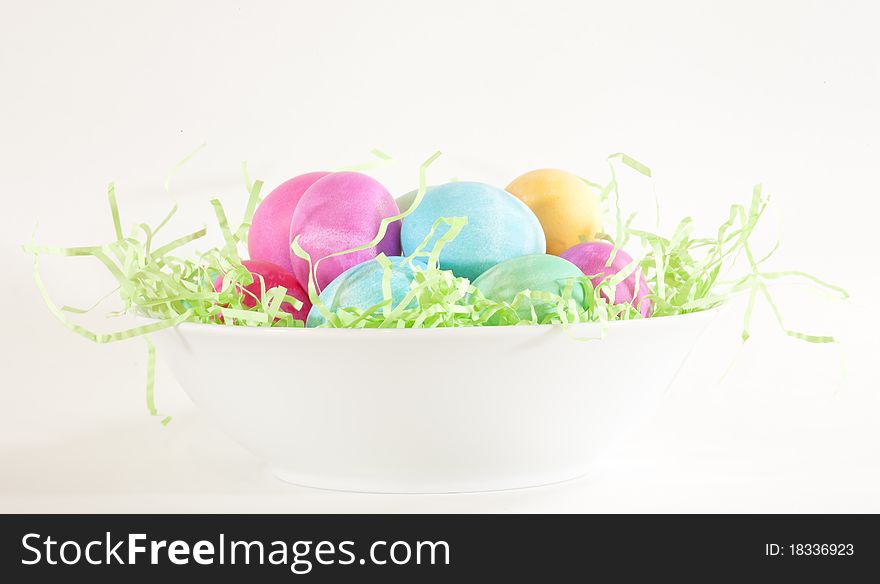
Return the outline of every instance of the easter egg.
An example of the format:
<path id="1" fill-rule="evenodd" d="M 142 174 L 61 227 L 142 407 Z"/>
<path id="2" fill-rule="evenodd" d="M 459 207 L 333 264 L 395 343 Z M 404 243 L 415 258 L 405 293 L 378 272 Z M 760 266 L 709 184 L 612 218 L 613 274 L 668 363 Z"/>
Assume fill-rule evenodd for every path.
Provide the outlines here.
<path id="1" fill-rule="evenodd" d="M 524 203 L 505 191 L 483 183 L 462 181 L 429 187 L 420 204 L 412 213 L 403 219 L 401 231 L 401 242 L 405 254 L 409 255 L 424 241 L 435 221 L 442 217 L 467 217 L 468 222 L 454 240 L 446 244 L 439 257 L 439 264 L 442 269 L 452 270 L 455 275 L 473 280 L 496 264 L 518 256 L 545 252 L 545 238 L 538 219 Z M 427 252 L 447 229 L 442 225 L 427 246 Z"/>
<path id="2" fill-rule="evenodd" d="M 371 260 L 348 269 L 332 281 L 320 294 L 320 299 L 330 311 L 335 312 L 341 308 L 356 308 L 365 310 L 383 301 L 384 297 L 382 286 L 384 269 L 378 261 Z M 415 271 L 405 258 L 398 256 L 388 257 L 392 265 L 391 288 L 392 308 L 403 301 L 409 290 Z M 315 327 L 325 323 L 325 318 L 316 307 L 312 307 L 306 322 L 307 327 Z M 419 267 L 425 267 L 425 261 L 419 258 L 414 258 L 412 263 Z"/>
<path id="3" fill-rule="evenodd" d="M 418 191 L 416 190 L 412 190 L 407 193 L 396 198 L 396 203 L 401 213 L 408 210 L 415 200 L 416 195 Z"/>
<path id="4" fill-rule="evenodd" d="M 266 196 L 256 209 L 248 233 L 248 253 L 251 259 L 270 262 L 292 272 L 290 256 L 290 225 L 294 211 L 304 192 L 315 182 L 330 173 L 324 172 L 312 172 L 292 178 L 282 183 Z"/>
<path id="5" fill-rule="evenodd" d="M 547 244 L 547 253 L 558 255 L 579 242 L 592 240 L 601 229 L 601 213 L 598 198 L 581 178 L 571 173 L 555 169 L 543 169 L 532 171 L 522 175 L 509 184 L 506 190 L 524 202 L 537 216 L 543 228 Z"/>
<path id="6" fill-rule="evenodd" d="M 594 287 L 599 285 L 603 280 L 616 274 L 632 262 L 633 258 L 622 249 L 618 249 L 610 266 L 605 267 L 613 249 L 613 245 L 604 241 L 595 241 L 578 244 L 563 252 L 560 257 L 564 258 L 577 266 L 585 275 L 589 276 Z M 602 296 L 611 303 L 616 304 L 626 302 L 638 308 L 641 314 L 646 317 L 650 315 L 651 303 L 646 297 L 651 291 L 642 272 L 637 269 L 616 286 L 614 299 L 608 297 L 603 291 Z"/>
<path id="7" fill-rule="evenodd" d="M 519 293 L 525 290 L 548 292 L 557 295 L 562 296 L 568 282 L 575 278 L 582 278 L 583 274 L 579 268 L 570 262 L 560 257 L 546 254 L 533 254 L 509 259 L 490 268 L 472 283 L 486 298 L 500 302 L 512 302 Z M 572 290 L 572 298 L 582 306 L 584 301 L 584 288 L 575 281 Z M 533 303 L 540 318 L 544 316 L 539 303 Z M 529 309 L 525 308 L 523 313 L 530 313 Z"/>
<path id="8" fill-rule="evenodd" d="M 239 287 L 245 289 L 241 291 L 242 303 L 248 307 L 254 307 L 261 296 L 263 286 L 266 291 L 279 286 L 286 288 L 286 294 L 300 300 L 303 304 L 301 308 L 297 310 L 288 302 L 283 302 L 280 309 L 291 314 L 298 320 L 305 320 L 309 312 L 311 305 L 307 294 L 290 272 L 279 266 L 262 260 L 243 260 L 242 265 L 253 275 L 253 282 L 248 285 Z M 223 276 L 221 275 L 214 280 L 213 287 L 216 292 L 221 292 L 223 283 Z M 262 278 L 265 285 L 261 285 L 260 277 Z"/>
<path id="9" fill-rule="evenodd" d="M 345 171 L 330 174 L 318 180 L 304 192 L 293 214 L 289 234 L 289 242 L 299 235 L 299 244 L 311 257 L 313 265 L 317 265 L 315 279 L 320 290 L 347 269 L 374 258 L 380 253 L 392 256 L 400 255 L 400 222 L 390 223 L 384 237 L 378 244 L 367 249 L 326 259 L 318 264 L 319 260 L 333 253 L 347 250 L 371 242 L 378 232 L 382 219 L 399 214 L 398 208 L 393 198 L 381 183 L 362 173 Z M 291 249 L 290 256 L 294 275 L 303 288 L 307 289 L 309 277 L 308 263 L 294 254 Z"/>
<path id="10" fill-rule="evenodd" d="M 396 198 L 395 200 L 401 213 L 405 212 L 410 209 L 414 202 L 418 193 L 418 189 L 414 189 Z M 426 187 L 431 189 L 431 186 Z"/>

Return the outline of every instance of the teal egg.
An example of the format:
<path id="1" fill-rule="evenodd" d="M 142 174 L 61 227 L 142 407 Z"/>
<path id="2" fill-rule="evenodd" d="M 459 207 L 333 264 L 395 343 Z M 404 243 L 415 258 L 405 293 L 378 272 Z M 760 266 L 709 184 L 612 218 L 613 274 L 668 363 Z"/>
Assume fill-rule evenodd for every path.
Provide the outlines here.
<path id="1" fill-rule="evenodd" d="M 382 287 L 384 268 L 375 260 L 368 260 L 343 272 L 324 288 L 319 296 L 320 300 L 334 313 L 339 309 L 352 307 L 365 310 L 381 302 L 384 298 Z M 415 271 L 405 258 L 398 256 L 388 257 L 392 265 L 391 291 L 394 305 L 400 303 L 409 291 Z M 324 317 L 314 305 L 307 316 L 306 327 L 316 327 L 326 322 Z M 416 267 L 425 267 L 425 261 L 419 258 L 412 261 Z"/>
<path id="2" fill-rule="evenodd" d="M 404 212 L 409 209 L 412 204 L 415 200 L 418 190 L 413 190 L 396 198 L 396 202 L 400 211 Z"/>
<path id="3" fill-rule="evenodd" d="M 576 265 L 560 257 L 546 254 L 532 254 L 518 257 L 499 263 L 482 274 L 472 283 L 486 298 L 500 302 L 512 302 L 518 293 L 527 290 L 548 292 L 561 296 L 569 280 L 573 278 L 583 278 L 583 273 Z M 571 296 L 582 306 L 584 302 L 583 286 L 575 283 Z M 544 315 L 538 310 L 539 317 Z"/>
<path id="4" fill-rule="evenodd" d="M 468 222 L 455 239 L 444 247 L 439 258 L 440 268 L 451 270 L 458 276 L 474 280 L 490 268 L 506 260 L 524 255 L 545 253 L 546 247 L 544 232 L 535 214 L 520 200 L 504 190 L 484 183 L 461 181 L 429 187 L 420 204 L 413 212 L 402 220 L 401 241 L 405 256 L 411 254 L 425 239 L 436 220 L 442 217 L 467 217 Z M 427 250 L 447 229 L 442 225 L 428 246 Z"/>

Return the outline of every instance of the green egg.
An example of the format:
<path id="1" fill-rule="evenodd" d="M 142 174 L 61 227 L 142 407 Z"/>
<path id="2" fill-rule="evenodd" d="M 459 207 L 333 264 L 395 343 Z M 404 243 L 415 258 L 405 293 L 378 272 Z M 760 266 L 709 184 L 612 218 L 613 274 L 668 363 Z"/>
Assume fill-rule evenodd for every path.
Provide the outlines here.
<path id="1" fill-rule="evenodd" d="M 532 254 L 513 258 L 497 264 L 480 275 L 472 284 L 487 298 L 500 302 L 512 302 L 518 293 L 527 290 L 548 292 L 561 296 L 569 280 L 573 278 L 583 278 L 583 273 L 576 265 L 560 257 L 547 254 Z M 582 286 L 576 282 L 571 295 L 581 306 L 584 302 L 584 291 Z M 542 311 L 537 309 L 539 317 L 543 316 Z"/>

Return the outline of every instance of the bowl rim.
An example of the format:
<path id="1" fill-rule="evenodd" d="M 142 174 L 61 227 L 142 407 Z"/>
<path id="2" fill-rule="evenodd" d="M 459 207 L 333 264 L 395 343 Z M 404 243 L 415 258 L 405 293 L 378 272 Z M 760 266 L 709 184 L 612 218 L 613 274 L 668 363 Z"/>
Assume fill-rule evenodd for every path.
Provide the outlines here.
<path id="1" fill-rule="evenodd" d="M 402 329 L 394 328 L 365 328 L 361 329 L 341 328 L 270 327 L 242 326 L 189 322 L 183 322 L 156 332 L 172 329 L 181 329 L 188 332 L 203 332 L 221 334 L 294 334 L 343 336 L 344 335 L 392 335 L 397 334 L 418 335 L 479 334 L 474 332 L 459 332 L 463 331 L 483 331 L 483 334 L 497 334 L 504 331 L 516 330 L 521 332 L 544 330 L 601 330 L 602 324 L 598 322 L 587 322 L 568 325 L 556 324 L 491 326 L 457 327 L 411 328 Z M 634 327 L 657 326 L 672 319 L 678 322 L 684 320 L 711 319 L 718 315 L 727 305 L 723 304 L 709 309 L 685 314 L 625 320 L 617 320 L 606 323 L 609 330 L 625 327 Z M 145 324 L 158 323 L 160 319 L 139 315 L 133 315 L 134 319 Z"/>

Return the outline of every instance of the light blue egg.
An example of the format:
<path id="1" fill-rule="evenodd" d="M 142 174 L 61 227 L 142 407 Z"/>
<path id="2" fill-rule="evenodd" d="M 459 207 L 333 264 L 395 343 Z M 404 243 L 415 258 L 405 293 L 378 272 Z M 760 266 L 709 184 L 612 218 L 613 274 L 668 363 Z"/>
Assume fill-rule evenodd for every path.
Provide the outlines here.
<path id="1" fill-rule="evenodd" d="M 419 206 L 402 221 L 401 241 L 404 254 L 409 255 L 422 243 L 436 220 L 442 217 L 467 217 L 468 222 L 455 239 L 444 247 L 440 256 L 440 268 L 451 270 L 458 276 L 473 280 L 489 268 L 505 260 L 524 255 L 545 253 L 546 247 L 544 232 L 536 216 L 524 203 L 504 190 L 483 183 L 460 181 L 429 187 Z M 446 231 L 445 226 L 440 227 L 426 250 Z"/>
<path id="2" fill-rule="evenodd" d="M 384 298 L 382 287 L 384 268 L 375 260 L 370 260 L 350 268 L 338 276 L 323 289 L 319 297 L 324 304 L 334 313 L 341 308 L 356 308 L 365 310 L 381 302 Z M 392 265 L 391 291 L 394 306 L 401 302 L 409 291 L 411 282 L 414 276 L 414 271 L 405 258 L 398 256 L 388 257 Z M 315 327 L 325 323 L 325 318 L 314 305 L 308 314 L 306 327 Z M 423 268 L 426 264 L 424 260 L 418 258 L 413 260 L 413 264 Z"/>
<path id="3" fill-rule="evenodd" d="M 414 189 L 396 198 L 395 200 L 397 204 L 400 211 L 403 212 L 407 211 L 410 208 L 414 202 L 418 193 L 418 189 Z M 425 190 L 432 188 L 432 185 L 428 185 Z"/>

